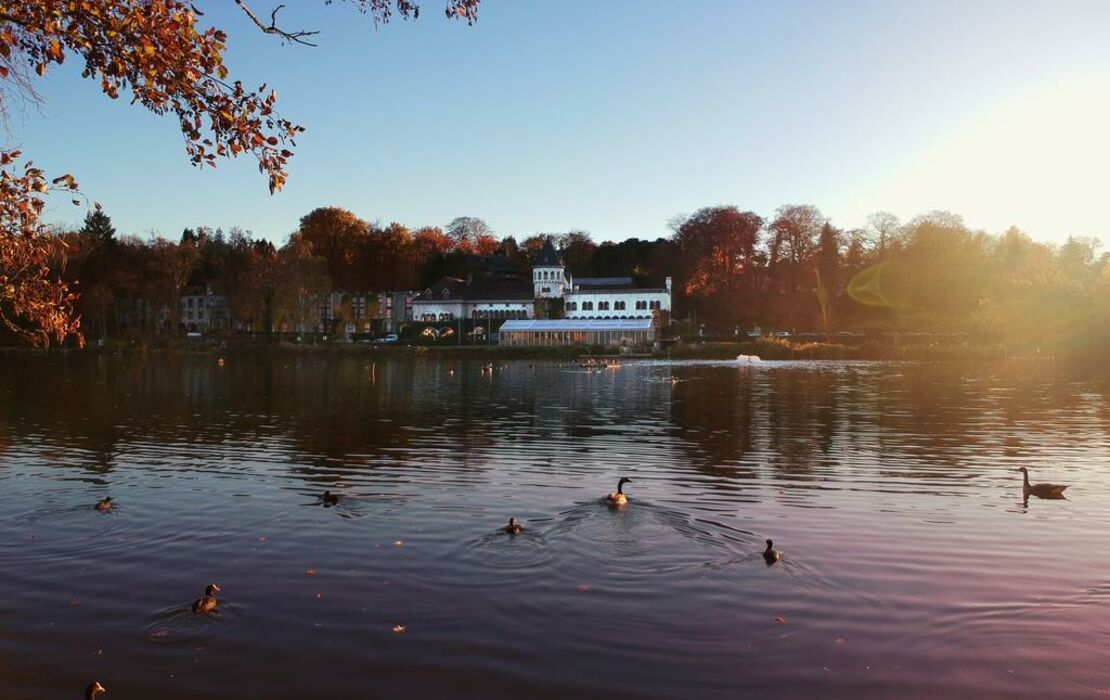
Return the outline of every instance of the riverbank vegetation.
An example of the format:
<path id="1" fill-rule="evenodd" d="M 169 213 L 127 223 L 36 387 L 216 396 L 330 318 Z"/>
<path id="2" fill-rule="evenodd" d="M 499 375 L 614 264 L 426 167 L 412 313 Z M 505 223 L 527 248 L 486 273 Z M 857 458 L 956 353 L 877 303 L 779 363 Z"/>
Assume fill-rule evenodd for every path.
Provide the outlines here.
<path id="1" fill-rule="evenodd" d="M 675 221 L 672 236 L 599 243 L 584 231 L 497 237 L 481 219 L 462 216 L 444 227 L 373 224 L 339 207 L 320 208 L 308 213 L 280 248 L 248 231 L 202 227 L 185 231 L 178 240 L 117 236 L 106 213 L 92 210 L 80 231 L 56 233 L 68 252 L 57 272 L 80 294 L 74 303 L 93 337 L 171 338 L 182 336 L 178 298 L 187 287 L 205 287 L 226 298 L 230 327 L 255 336 L 319 324 L 319 299 L 340 290 L 368 295 L 382 291 L 423 288 L 444 275 L 466 277 L 478 265 L 525 270 L 550 235 L 560 244 L 569 271 L 575 275 L 613 276 L 630 274 L 643 282 L 675 277 L 672 335 L 705 340 L 745 339 L 752 326 L 783 334 L 765 350 L 767 355 L 877 356 L 938 353 L 934 348 L 952 346 L 951 335 L 988 355 L 1093 352 L 1110 345 L 1110 259 L 1095 239 L 1074 237 L 1057 246 L 1035 241 L 1015 228 L 998 235 L 969 230 L 956 215 L 935 211 L 902 224 L 889 214 L 872 215 L 866 228 L 841 230 L 812 206 L 783 206 L 769 220 L 735 207 L 711 207 Z M 345 322 L 344 313 L 336 313 L 334 323 Z M 916 346 L 935 350 L 906 351 Z"/>

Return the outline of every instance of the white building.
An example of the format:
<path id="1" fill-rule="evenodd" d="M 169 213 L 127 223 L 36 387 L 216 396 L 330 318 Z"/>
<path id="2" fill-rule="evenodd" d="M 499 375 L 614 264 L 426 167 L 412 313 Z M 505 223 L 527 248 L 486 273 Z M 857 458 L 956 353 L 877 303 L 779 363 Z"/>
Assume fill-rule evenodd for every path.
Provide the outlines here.
<path id="1" fill-rule="evenodd" d="M 486 281 L 471 283 L 455 278 L 444 278 L 412 300 L 413 321 L 420 322 L 452 321 L 459 319 L 528 319 L 534 317 L 534 301 L 531 287 L 518 281 Z"/>
<path id="2" fill-rule="evenodd" d="M 668 276 L 663 287 L 650 288 L 638 287 L 631 277 L 574 278 L 568 272 L 549 239 L 532 265 L 531 283 L 510 279 L 486 280 L 469 283 L 461 279 L 444 278 L 415 298 L 412 303 L 414 322 L 436 322 L 460 319 L 533 319 L 536 300 L 562 300 L 564 319 L 642 319 L 655 320 L 671 311 L 672 280 Z"/>

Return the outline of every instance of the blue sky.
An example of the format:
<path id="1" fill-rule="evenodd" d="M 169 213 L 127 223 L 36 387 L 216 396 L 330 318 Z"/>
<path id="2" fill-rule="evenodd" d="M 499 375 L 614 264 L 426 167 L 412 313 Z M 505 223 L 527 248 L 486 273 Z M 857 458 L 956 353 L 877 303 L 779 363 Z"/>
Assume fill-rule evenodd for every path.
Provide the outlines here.
<path id="1" fill-rule="evenodd" d="M 425 0 L 423 19 L 377 27 L 349 7 L 302 1 L 283 12 L 287 27 L 321 29 L 319 48 L 287 46 L 256 31 L 227 0 L 198 0 L 208 21 L 228 31 L 232 77 L 277 88 L 281 113 L 305 126 L 285 191 L 271 198 L 253 160 L 223 161 L 215 171 L 189 166 L 175 122 L 102 96 L 96 84 L 81 80 L 73 59 L 40 81 L 45 107 L 14 115 L 9 138 L 49 172 L 72 172 L 125 233 L 177 236 L 185 226 L 239 226 L 279 243 L 314 206 L 341 205 L 372 221 L 441 225 L 460 214 L 483 217 L 502 236 L 585 228 L 599 240 L 668 235 L 668 220 L 704 206 L 730 203 L 769 216 L 782 203 L 815 203 L 839 227 L 861 226 L 869 212 L 886 209 L 905 219 L 937 207 L 957 211 L 973 226 L 997 232 L 1015 224 L 1043 241 L 1092 234 L 1110 242 L 1110 219 L 1102 206 L 1110 186 L 1110 2 L 772 2 L 641 0 L 484 0 L 476 26 L 444 20 L 439 0 Z M 58 202 L 47 218 L 77 223 L 84 213 Z M 253 0 L 256 11 L 272 6 Z"/>

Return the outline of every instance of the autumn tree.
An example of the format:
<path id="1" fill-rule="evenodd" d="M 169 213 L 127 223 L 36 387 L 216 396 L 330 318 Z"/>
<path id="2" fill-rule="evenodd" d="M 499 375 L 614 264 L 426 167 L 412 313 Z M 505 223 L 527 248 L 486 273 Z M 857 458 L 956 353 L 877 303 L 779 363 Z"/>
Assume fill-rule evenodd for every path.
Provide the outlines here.
<path id="1" fill-rule="evenodd" d="M 718 206 L 701 209 L 678 223 L 675 232 L 675 241 L 680 252 L 682 263 L 683 291 L 688 295 L 702 302 L 706 311 L 716 318 L 730 322 L 752 320 L 754 288 L 754 255 L 763 220 L 753 212 L 741 212 L 736 206 Z"/>
<path id="2" fill-rule="evenodd" d="M 479 255 L 491 255 L 495 253 L 498 247 L 499 243 L 493 231 L 485 221 L 476 217 L 464 216 L 453 219 L 444 229 L 447 235 L 453 242 L 455 249 L 466 254 Z"/>
<path id="3" fill-rule="evenodd" d="M 817 247 L 819 235 L 825 219 L 816 207 L 809 205 L 786 205 L 779 208 L 769 226 L 768 259 L 768 272 L 771 290 L 776 294 L 775 314 L 787 325 L 791 327 L 808 325 L 812 318 L 815 305 L 813 297 L 813 272 L 809 269 L 809 260 Z"/>
<path id="4" fill-rule="evenodd" d="M 104 94 L 113 100 L 128 92 L 132 102 L 157 114 L 174 116 L 184 138 L 187 156 L 193 164 L 214 166 L 218 159 L 248 154 L 255 159 L 272 192 L 282 189 L 287 177 L 286 167 L 302 127 L 277 113 L 275 91 L 265 84 L 253 89 L 232 78 L 224 59 L 229 35 L 221 29 L 201 25 L 203 15 L 185 0 L 21 0 L 0 4 L 0 116 L 4 116 L 14 100 L 36 100 L 35 81 L 71 56 L 82 63 L 82 76 L 98 83 Z M 0 149 L 0 217 L 0 320 L 8 331 L 25 341 L 42 346 L 72 336 L 80 339 L 79 320 L 74 311 L 75 294 L 45 263 L 56 254 L 57 241 L 46 239 L 40 223 L 43 197 L 51 187 L 48 175 L 28 164 L 18 169 L 19 151 Z M 290 43 L 313 44 L 318 32 L 283 28 L 278 21 L 279 5 L 270 12 L 268 23 L 243 0 L 235 0 L 244 19 L 259 30 Z M 413 0 L 346 0 L 377 23 L 388 22 L 393 16 L 417 18 L 420 6 Z M 480 0 L 446 0 L 446 15 L 474 22 Z M 76 190 L 74 178 L 64 175 L 52 181 L 67 190 Z"/>

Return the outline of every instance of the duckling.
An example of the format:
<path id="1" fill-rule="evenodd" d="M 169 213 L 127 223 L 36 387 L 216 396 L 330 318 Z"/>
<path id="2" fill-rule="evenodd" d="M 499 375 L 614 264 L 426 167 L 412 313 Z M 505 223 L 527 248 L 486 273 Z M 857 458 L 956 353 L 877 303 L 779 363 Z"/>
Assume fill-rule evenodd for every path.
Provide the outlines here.
<path id="1" fill-rule="evenodd" d="M 763 557 L 768 566 L 772 565 L 781 559 L 781 553 L 773 548 L 773 540 L 767 538 L 766 543 L 766 548 L 763 553 Z"/>
<path id="2" fill-rule="evenodd" d="M 93 682 L 86 687 L 84 696 L 85 700 L 94 700 L 99 695 L 108 691 L 98 682 Z"/>
<path id="3" fill-rule="evenodd" d="M 111 510 L 113 506 L 112 499 L 110 496 L 97 502 L 95 506 L 96 510 L 103 512 Z"/>
<path id="4" fill-rule="evenodd" d="M 623 492 L 623 484 L 633 481 L 629 478 L 623 476 L 618 482 L 617 491 L 609 494 L 606 497 L 607 503 L 612 506 L 622 506 L 628 503 L 628 497 Z"/>
<path id="5" fill-rule="evenodd" d="M 503 528 L 504 531 L 509 534 L 514 535 L 521 533 L 523 531 L 523 527 L 518 523 L 515 517 L 511 517 L 509 521 L 508 525 Z"/>
<path id="6" fill-rule="evenodd" d="M 1030 484 L 1027 468 L 1022 467 L 1017 470 L 1023 473 L 1023 494 L 1026 499 L 1031 495 L 1044 499 L 1060 499 L 1064 498 L 1063 491 L 1068 488 L 1068 485 L 1045 483 Z"/>
<path id="7" fill-rule="evenodd" d="M 191 608 L 193 613 L 210 613 L 215 611 L 218 603 L 215 594 L 221 590 L 216 584 L 210 584 L 206 587 L 204 596 L 194 601 Z"/>
<path id="8" fill-rule="evenodd" d="M 320 498 L 324 506 L 330 506 L 337 505 L 339 501 L 339 496 L 330 492 L 331 491 L 326 490 L 320 497 Z"/>

